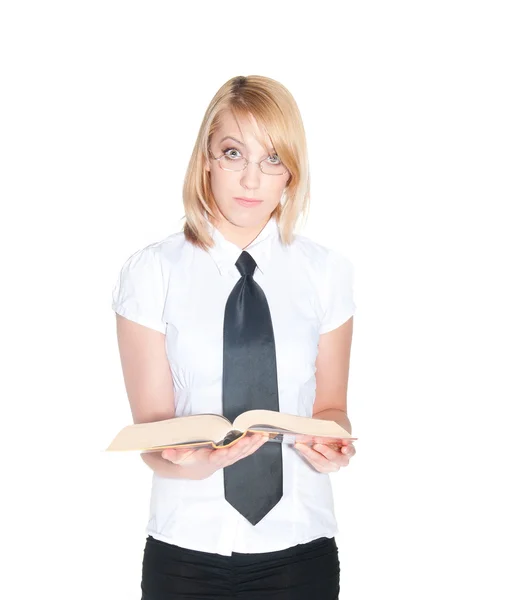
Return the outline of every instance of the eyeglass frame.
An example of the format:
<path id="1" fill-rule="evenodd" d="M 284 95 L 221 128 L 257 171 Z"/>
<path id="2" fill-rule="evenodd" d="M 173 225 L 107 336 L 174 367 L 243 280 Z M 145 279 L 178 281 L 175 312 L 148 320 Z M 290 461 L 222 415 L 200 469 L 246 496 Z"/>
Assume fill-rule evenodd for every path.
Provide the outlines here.
<path id="1" fill-rule="evenodd" d="M 226 154 L 224 153 L 218 157 L 215 157 L 210 151 L 209 153 L 211 158 L 219 162 L 219 167 L 223 170 L 227 172 L 240 172 L 246 169 L 250 163 L 259 165 L 260 171 L 264 174 L 271 176 L 278 176 L 283 175 L 289 172 L 286 166 L 283 162 L 281 164 L 284 166 L 285 170 L 283 173 L 267 173 L 262 170 L 261 163 L 266 160 L 269 156 L 265 158 L 258 162 L 254 161 L 250 161 L 243 157 L 242 157 L 245 162 L 246 160 L 245 166 L 241 169 L 237 170 L 231 169 L 227 169 L 223 167 L 220 161 Z"/>

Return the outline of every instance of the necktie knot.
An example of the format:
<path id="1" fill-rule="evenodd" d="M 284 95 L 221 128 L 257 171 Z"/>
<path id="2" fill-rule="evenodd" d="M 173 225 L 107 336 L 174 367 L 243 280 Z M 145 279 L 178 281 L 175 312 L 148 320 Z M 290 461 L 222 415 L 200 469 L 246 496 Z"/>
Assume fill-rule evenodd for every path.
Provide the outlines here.
<path id="1" fill-rule="evenodd" d="M 255 261 L 251 255 L 247 252 L 243 251 L 235 264 L 239 271 L 242 276 L 249 275 L 253 275 L 257 265 Z"/>

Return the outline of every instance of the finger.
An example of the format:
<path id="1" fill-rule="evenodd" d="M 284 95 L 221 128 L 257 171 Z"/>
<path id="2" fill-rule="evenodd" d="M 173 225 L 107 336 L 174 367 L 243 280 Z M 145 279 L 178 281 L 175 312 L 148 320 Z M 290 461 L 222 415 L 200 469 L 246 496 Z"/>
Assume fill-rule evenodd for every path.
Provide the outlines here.
<path id="1" fill-rule="evenodd" d="M 340 451 L 334 450 L 323 444 L 316 444 L 313 449 L 325 457 L 329 461 L 339 466 L 339 467 L 348 465 L 349 461 L 349 456 L 345 455 Z"/>
<path id="2" fill-rule="evenodd" d="M 217 449 L 210 457 L 210 460 L 216 468 L 221 468 L 237 461 L 253 452 L 262 444 L 264 436 L 262 434 L 246 435 L 230 447 Z"/>
<path id="3" fill-rule="evenodd" d="M 245 455 L 246 456 L 250 455 L 257 451 L 260 447 L 264 445 L 268 440 L 267 436 L 262 436 L 262 435 L 258 437 L 256 441 L 253 445 L 248 451 Z"/>
<path id="4" fill-rule="evenodd" d="M 341 452 L 350 458 L 356 454 L 356 450 L 353 444 L 351 443 L 352 444 L 347 444 L 343 446 L 342 445 Z"/>
<path id="5" fill-rule="evenodd" d="M 213 452 L 211 456 L 214 462 L 222 459 L 238 452 L 239 452 L 246 442 L 249 444 L 249 441 L 244 438 L 241 438 L 229 444 L 224 446 L 220 446 L 213 448 Z"/>
<path id="6" fill-rule="evenodd" d="M 301 453 L 310 463 L 315 468 L 320 472 L 326 473 L 336 471 L 342 466 L 346 466 L 348 463 L 348 458 L 324 446 L 322 448 L 321 452 L 303 445 L 300 448 L 296 443 L 296 446 Z M 332 458 L 336 460 L 332 460 L 326 457 L 322 452 L 325 452 Z"/>
<path id="7" fill-rule="evenodd" d="M 254 435 L 248 438 L 248 444 L 246 441 L 242 446 L 242 448 L 238 448 L 237 451 L 232 451 L 236 449 L 231 448 L 230 453 L 227 455 L 225 464 L 222 466 L 227 466 L 233 464 L 238 461 L 250 455 L 258 449 L 264 442 L 264 436 L 260 435 Z"/>
<path id="8" fill-rule="evenodd" d="M 211 451 L 209 447 L 198 448 L 192 447 L 194 448 L 175 448 L 165 449 L 162 453 L 163 457 L 175 464 L 187 463 L 187 464 L 205 460 Z"/>
<path id="9" fill-rule="evenodd" d="M 323 472 L 323 467 L 316 463 L 314 457 L 317 453 L 310 448 L 304 444 L 296 444 L 294 446 L 303 457 L 312 467 L 321 472 Z"/>
<path id="10" fill-rule="evenodd" d="M 248 456 L 254 452 L 259 448 L 263 441 L 262 436 L 254 435 L 248 440 L 248 444 L 245 443 L 241 450 L 236 454 L 232 455 L 230 458 L 235 461 L 239 460 Z"/>
<path id="11" fill-rule="evenodd" d="M 217 468 L 221 468 L 235 461 L 245 450 L 245 445 L 247 449 L 251 446 L 251 440 L 243 438 L 230 447 L 218 448 L 211 454 L 209 460 Z"/>
<path id="12" fill-rule="evenodd" d="M 229 454 L 231 457 L 238 456 L 247 451 L 254 445 L 255 439 L 251 436 L 245 436 L 239 440 L 233 445 L 228 449 Z"/>
<path id="13" fill-rule="evenodd" d="M 261 446 L 269 440 L 269 436 L 262 434 L 257 434 L 254 439 L 253 441 L 252 448 L 255 449 L 259 448 Z"/>
<path id="14" fill-rule="evenodd" d="M 228 450 L 220 448 L 218 449 L 214 449 L 210 454 L 208 459 L 210 464 L 217 468 L 221 468 L 221 465 L 224 461 Z"/>
<path id="15" fill-rule="evenodd" d="M 181 451 L 177 451 L 173 449 L 166 449 L 162 452 L 162 456 L 166 459 L 171 461 L 175 461 L 176 459 L 182 455 Z"/>
<path id="16" fill-rule="evenodd" d="M 172 462 L 176 462 L 189 454 L 191 450 L 179 448 L 167 448 L 162 451 L 163 458 Z"/>
<path id="17" fill-rule="evenodd" d="M 244 449 L 248 451 L 255 449 L 261 444 L 265 438 L 265 436 L 259 433 L 260 434 L 254 434 L 250 437 L 248 439 L 249 444 L 244 444 Z"/>
<path id="18" fill-rule="evenodd" d="M 164 449 L 161 453 L 161 455 L 164 459 L 169 460 L 171 459 L 172 454 L 170 449 Z"/>

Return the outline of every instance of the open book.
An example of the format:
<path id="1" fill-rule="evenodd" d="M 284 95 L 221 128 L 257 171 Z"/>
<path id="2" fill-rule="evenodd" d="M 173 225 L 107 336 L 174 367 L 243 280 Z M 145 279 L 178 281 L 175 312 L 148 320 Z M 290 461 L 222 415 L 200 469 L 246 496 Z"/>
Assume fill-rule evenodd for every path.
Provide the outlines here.
<path id="1" fill-rule="evenodd" d="M 173 418 L 155 422 L 129 425 L 120 431 L 105 451 L 136 451 L 153 452 L 172 447 L 187 447 L 210 446 L 216 449 L 229 446 L 246 435 L 262 432 L 269 437 L 269 441 L 291 443 L 299 442 L 306 443 L 321 443 L 336 447 L 342 446 L 345 440 L 356 440 L 348 432 L 334 421 L 316 419 L 266 410 L 250 410 L 239 415 L 232 423 L 222 415 L 212 414 L 199 414 Z"/>

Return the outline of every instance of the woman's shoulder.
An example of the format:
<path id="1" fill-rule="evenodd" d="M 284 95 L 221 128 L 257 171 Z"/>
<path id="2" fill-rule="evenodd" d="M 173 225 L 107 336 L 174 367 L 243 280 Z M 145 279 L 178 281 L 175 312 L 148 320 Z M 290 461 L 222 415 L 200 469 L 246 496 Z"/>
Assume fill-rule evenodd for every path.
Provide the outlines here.
<path id="1" fill-rule="evenodd" d="M 355 312 L 354 292 L 354 266 L 350 258 L 343 252 L 316 242 L 305 236 L 297 235 L 294 241 L 294 249 L 300 264 L 304 264 L 308 278 L 314 283 L 318 293 L 321 315 L 321 324 L 320 333 L 324 333 L 336 328 L 346 321 Z"/>
<path id="2" fill-rule="evenodd" d="M 157 262 L 170 264 L 178 259 L 183 251 L 187 243 L 183 232 L 175 232 L 157 241 L 152 242 L 147 245 L 143 246 L 132 253 L 128 260 L 130 262 L 142 262 L 146 263 L 151 262 Z"/>
<path id="3" fill-rule="evenodd" d="M 150 243 L 139 248 L 125 258 L 121 267 L 120 279 L 124 281 L 130 280 L 135 281 L 142 281 L 147 285 L 151 282 L 161 279 L 167 285 L 173 265 L 177 264 L 186 248 L 187 243 L 183 232 L 177 232 L 169 235 L 162 239 Z"/>
<path id="4" fill-rule="evenodd" d="M 296 234 L 290 247 L 295 259 L 306 265 L 308 269 L 322 273 L 326 272 L 330 265 L 341 263 L 351 265 L 350 259 L 342 250 L 331 247 L 318 242 L 304 235 Z"/>
<path id="5" fill-rule="evenodd" d="M 180 231 L 171 234 L 160 240 L 149 245 L 145 248 L 143 250 L 150 252 L 158 256 L 158 259 L 168 261 L 170 264 L 179 259 L 189 244 L 185 237 L 184 233 Z"/>
<path id="6" fill-rule="evenodd" d="M 119 314 L 131 320 L 161 332 L 165 332 L 165 325 L 162 314 L 171 272 L 171 265 L 175 262 L 183 247 L 184 233 L 175 233 L 138 249 L 125 260 L 118 275 L 112 291 L 112 307 Z"/>
<path id="7" fill-rule="evenodd" d="M 294 239 L 292 244 L 297 252 L 301 252 L 309 255 L 313 257 L 325 257 L 331 249 L 323 244 L 317 242 L 309 237 L 305 235 L 299 234 L 295 234 Z"/>

